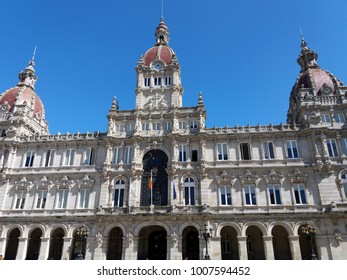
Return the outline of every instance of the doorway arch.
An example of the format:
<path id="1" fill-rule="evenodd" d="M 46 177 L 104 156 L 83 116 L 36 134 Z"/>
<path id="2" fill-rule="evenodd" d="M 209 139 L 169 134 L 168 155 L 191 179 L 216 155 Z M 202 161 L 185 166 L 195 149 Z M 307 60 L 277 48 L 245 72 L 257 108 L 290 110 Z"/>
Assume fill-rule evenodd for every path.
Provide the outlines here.
<path id="1" fill-rule="evenodd" d="M 37 228 L 31 232 L 29 241 L 28 246 L 27 254 L 26 259 L 29 260 L 38 260 L 40 251 L 41 244 L 42 230 L 39 228 Z"/>
<path id="2" fill-rule="evenodd" d="M 282 226 L 278 225 L 277 225 L 272 229 L 272 233 L 273 239 L 272 238 L 275 261 L 276 260 L 289 260 L 293 259 L 291 254 L 287 230 Z"/>
<path id="3" fill-rule="evenodd" d="M 63 247 L 64 239 L 64 230 L 61 228 L 56 228 L 51 235 L 50 242 L 49 256 L 48 259 L 51 260 L 61 260 L 62 256 Z"/>
<path id="4" fill-rule="evenodd" d="M 18 228 L 14 228 L 9 234 L 8 237 L 9 239 L 6 247 L 5 256 L 5 260 L 14 260 L 16 259 L 19 243 L 20 230 Z"/>
<path id="5" fill-rule="evenodd" d="M 168 176 L 166 171 L 168 159 L 167 155 L 163 151 L 159 150 L 150 150 L 144 155 L 143 160 L 143 172 L 141 184 L 141 206 L 150 206 L 151 204 L 157 206 L 167 206 L 168 202 Z M 149 187 L 149 183 L 152 177 L 152 191 Z"/>
<path id="6" fill-rule="evenodd" d="M 167 260 L 167 233 L 164 227 L 158 226 L 147 226 L 141 230 L 139 235 L 138 252 L 138 259 L 141 260 L 145 259 L 152 260 Z"/>
<path id="7" fill-rule="evenodd" d="M 239 253 L 238 244 L 237 233 L 235 229 L 233 227 L 229 226 L 224 226 L 226 227 L 223 227 L 220 234 L 221 236 L 221 256 L 223 260 L 239 260 Z"/>
<path id="8" fill-rule="evenodd" d="M 183 260 L 198 260 L 200 259 L 199 240 L 199 234 L 198 230 L 194 227 L 193 226 L 189 226 L 183 230 L 182 237 L 182 256 Z"/>
<path id="9" fill-rule="evenodd" d="M 122 258 L 123 238 L 123 234 L 122 230 L 118 227 L 115 227 L 110 231 L 109 236 L 108 249 L 107 256 L 107 260 L 121 260 Z"/>

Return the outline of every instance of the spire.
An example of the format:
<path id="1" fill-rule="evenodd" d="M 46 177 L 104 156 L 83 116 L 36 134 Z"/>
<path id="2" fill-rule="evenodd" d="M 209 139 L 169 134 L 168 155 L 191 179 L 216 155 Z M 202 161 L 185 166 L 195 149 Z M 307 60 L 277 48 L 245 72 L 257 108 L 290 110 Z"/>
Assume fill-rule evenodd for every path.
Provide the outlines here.
<path id="1" fill-rule="evenodd" d="M 317 68 L 318 66 L 317 62 L 316 64 L 317 57 L 318 59 L 318 54 L 310 49 L 307 45 L 307 42 L 306 42 L 302 33 L 301 31 L 301 51 L 299 56 L 297 60 L 298 64 L 300 65 L 301 69 L 302 72 L 308 69 L 309 68 Z"/>
<path id="2" fill-rule="evenodd" d="M 156 42 L 156 46 L 161 45 L 168 45 L 169 39 L 169 31 L 166 25 L 165 25 L 163 17 L 162 16 L 159 24 L 155 31 Z"/>
<path id="3" fill-rule="evenodd" d="M 38 78 L 35 74 L 35 68 L 34 70 L 35 62 L 36 46 L 35 46 L 32 58 L 31 59 L 28 64 L 28 65 L 24 70 L 19 73 L 19 81 L 18 85 L 21 86 L 25 85 L 26 86 L 32 87 L 34 89 L 35 84 Z"/>

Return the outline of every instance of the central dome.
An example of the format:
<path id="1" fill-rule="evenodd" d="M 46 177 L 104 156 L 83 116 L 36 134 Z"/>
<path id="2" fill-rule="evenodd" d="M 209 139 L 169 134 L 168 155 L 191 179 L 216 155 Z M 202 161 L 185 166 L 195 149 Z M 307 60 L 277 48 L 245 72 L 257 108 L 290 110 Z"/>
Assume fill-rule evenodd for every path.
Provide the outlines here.
<path id="1" fill-rule="evenodd" d="M 166 65 L 170 65 L 172 63 L 174 56 L 175 58 L 175 52 L 168 46 L 169 38 L 169 31 L 167 27 L 164 22 L 163 18 L 161 18 L 161 20 L 155 31 L 155 35 L 156 41 L 155 46 L 149 49 L 145 54 L 143 58 L 144 65 L 146 66 L 150 66 L 153 61 L 161 61 L 165 63 Z"/>
<path id="2" fill-rule="evenodd" d="M 159 45 L 160 46 L 155 46 L 151 48 L 145 53 L 144 58 L 144 65 L 149 66 L 150 66 L 153 61 L 161 60 L 162 61 L 167 65 L 171 64 L 172 62 L 172 58 L 173 58 L 175 54 L 174 52 L 169 46 Z"/>

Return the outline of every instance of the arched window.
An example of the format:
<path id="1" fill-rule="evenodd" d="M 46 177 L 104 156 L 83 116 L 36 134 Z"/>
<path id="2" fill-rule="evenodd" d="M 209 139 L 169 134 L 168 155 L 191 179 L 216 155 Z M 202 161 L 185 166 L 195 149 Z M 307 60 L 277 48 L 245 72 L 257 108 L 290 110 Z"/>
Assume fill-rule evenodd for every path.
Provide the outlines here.
<path id="1" fill-rule="evenodd" d="M 193 178 L 189 177 L 187 177 L 184 181 L 184 189 L 185 205 L 195 205 L 195 183 Z"/>
<path id="2" fill-rule="evenodd" d="M 346 173 L 342 173 L 344 174 L 341 174 L 341 183 L 343 188 L 344 198 L 345 200 L 347 197 L 347 175 Z"/>
<path id="3" fill-rule="evenodd" d="M 117 180 L 115 184 L 114 195 L 114 207 L 123 207 L 124 197 L 125 181 L 121 179 L 119 180 Z"/>

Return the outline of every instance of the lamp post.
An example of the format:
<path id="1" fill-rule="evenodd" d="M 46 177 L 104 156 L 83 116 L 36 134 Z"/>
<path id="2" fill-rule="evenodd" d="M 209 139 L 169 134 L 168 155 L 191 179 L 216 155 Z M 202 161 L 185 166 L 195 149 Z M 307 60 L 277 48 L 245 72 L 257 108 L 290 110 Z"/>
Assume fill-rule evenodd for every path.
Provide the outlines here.
<path id="1" fill-rule="evenodd" d="M 302 233 L 310 240 L 311 252 L 310 260 L 316 260 L 318 259 L 315 253 L 314 254 L 313 238 L 317 231 L 316 229 L 308 224 L 304 225 L 303 225 L 301 229 Z"/>
<path id="2" fill-rule="evenodd" d="M 204 226 L 204 229 L 200 229 L 200 231 L 201 237 L 205 240 L 206 248 L 206 252 L 204 258 L 206 260 L 210 260 L 210 257 L 208 251 L 208 242 L 212 235 L 212 231 L 213 231 L 212 227 L 208 228 L 208 226 L 206 223 Z"/>
<path id="3" fill-rule="evenodd" d="M 79 228 L 78 228 L 76 232 L 76 234 L 79 239 L 80 243 L 79 252 L 76 258 L 76 260 L 83 260 L 84 258 L 82 251 L 83 253 L 83 247 L 84 241 L 87 237 L 89 233 L 88 229 L 83 226 Z"/>

